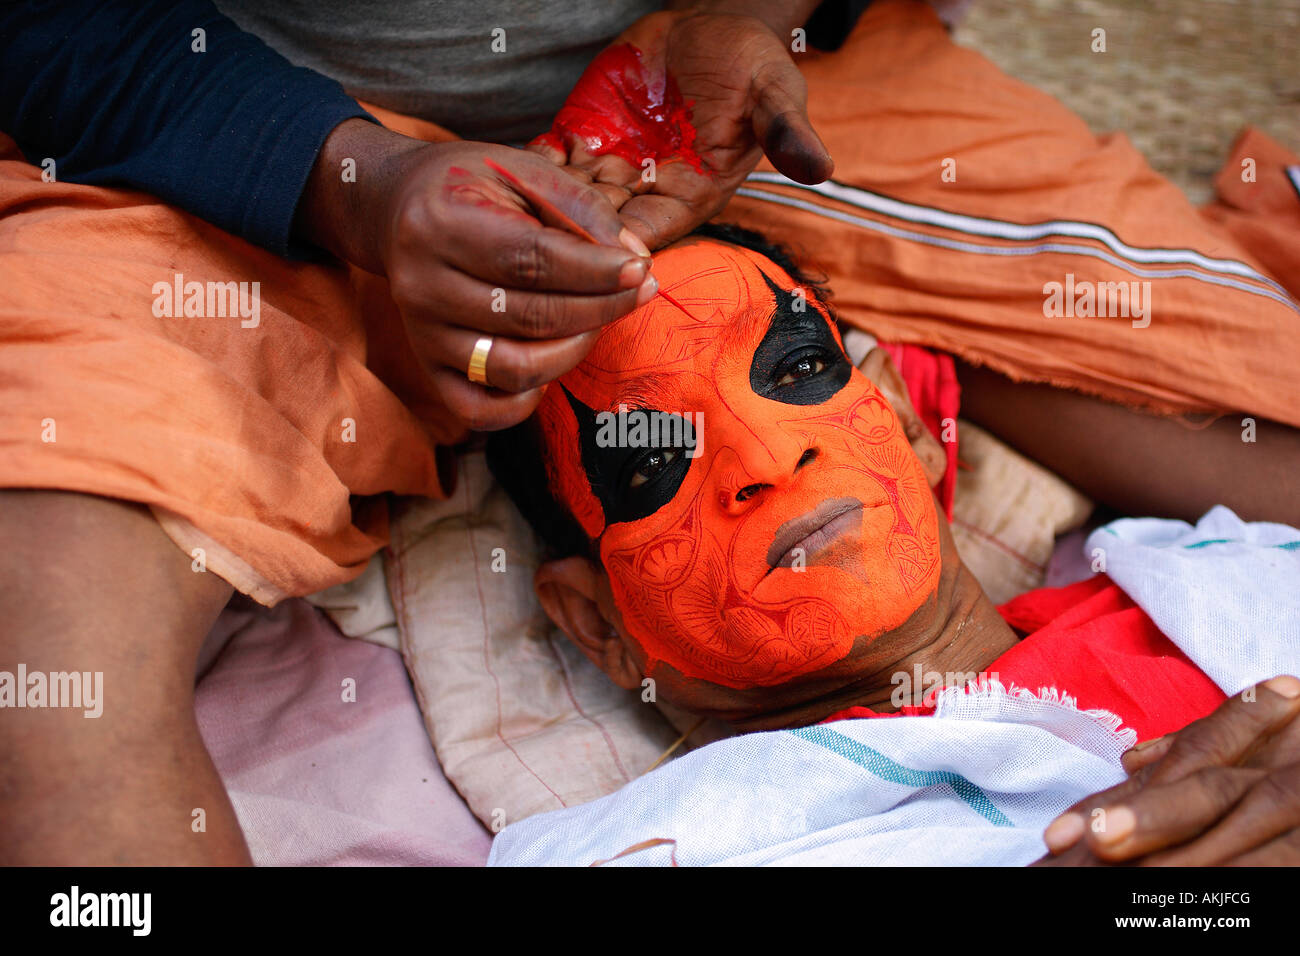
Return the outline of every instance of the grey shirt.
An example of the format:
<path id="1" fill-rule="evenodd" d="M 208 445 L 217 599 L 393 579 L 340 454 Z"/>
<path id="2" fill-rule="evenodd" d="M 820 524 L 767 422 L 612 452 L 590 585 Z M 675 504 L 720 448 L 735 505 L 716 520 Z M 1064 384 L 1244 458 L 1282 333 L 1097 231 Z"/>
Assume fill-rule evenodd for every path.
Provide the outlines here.
<path id="1" fill-rule="evenodd" d="M 602 48 L 639 17 L 663 7 L 651 0 L 316 0 L 214 0 L 219 10 L 297 65 L 308 67 L 337 80 L 352 96 L 391 110 L 429 120 L 469 139 L 519 143 L 545 131 L 584 69 Z"/>

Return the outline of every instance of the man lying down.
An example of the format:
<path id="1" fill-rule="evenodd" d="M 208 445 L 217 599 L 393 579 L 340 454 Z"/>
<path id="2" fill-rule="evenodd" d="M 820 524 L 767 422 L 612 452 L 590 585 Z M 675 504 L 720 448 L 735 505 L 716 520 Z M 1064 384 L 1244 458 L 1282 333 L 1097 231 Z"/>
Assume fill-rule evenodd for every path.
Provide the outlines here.
<path id="1" fill-rule="evenodd" d="M 852 366 L 818 286 L 754 233 L 711 226 L 654 257 L 661 295 L 606 329 L 585 361 L 550 387 L 533 418 L 489 441 L 488 463 L 550 552 L 535 581 L 548 616 L 620 687 L 640 689 L 647 677 L 672 704 L 750 732 L 687 754 L 594 803 L 528 818 L 503 830 L 493 847 L 492 864 L 678 863 L 1028 864 L 1045 855 L 1044 828 L 1077 801 L 1125 781 L 1124 750 L 1185 728 L 1232 726 L 1255 746 L 1279 728 L 1267 773 L 1300 760 L 1299 682 L 1284 676 L 1267 688 L 1253 684 L 1300 668 L 1296 582 L 1300 564 L 1300 533 L 1282 524 L 1247 524 L 1218 507 L 1194 529 L 1180 521 L 1120 521 L 1097 532 L 1087 546 L 1105 551 L 1109 572 L 1066 588 L 1033 592 L 997 609 L 962 563 L 932 491 L 945 461 L 880 349 L 862 363 L 879 381 Z M 1145 747 L 1147 767 L 1126 786 L 1148 779 L 1142 822 L 1181 814 L 1177 837 L 1142 845 L 1128 806 L 1107 823 L 1083 803 L 1048 834 L 1065 861 L 1093 860 L 1114 832 L 1112 858 L 1162 852 L 1237 858 L 1300 826 L 1298 803 L 1236 843 L 1196 838 L 1230 810 L 1199 821 L 1155 792 L 1189 766 L 1180 734 Z"/>

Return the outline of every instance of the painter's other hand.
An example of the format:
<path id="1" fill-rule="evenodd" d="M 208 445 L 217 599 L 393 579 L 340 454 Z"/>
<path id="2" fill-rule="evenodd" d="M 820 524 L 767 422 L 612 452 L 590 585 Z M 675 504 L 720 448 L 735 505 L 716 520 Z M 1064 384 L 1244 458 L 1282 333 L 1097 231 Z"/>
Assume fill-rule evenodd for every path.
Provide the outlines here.
<path id="1" fill-rule="evenodd" d="M 622 221 L 652 249 L 663 247 L 719 213 L 765 152 L 775 167 L 794 180 L 811 184 L 824 181 L 832 173 L 833 159 L 808 120 L 806 83 L 793 62 L 788 43 L 756 16 L 661 11 L 638 20 L 590 64 L 557 117 L 551 131 L 529 146 L 579 177 L 592 182 L 619 208 Z"/>
<path id="2" fill-rule="evenodd" d="M 423 143 L 360 120 L 348 120 L 328 137 L 299 210 L 300 234 L 370 272 L 386 275 L 412 350 L 441 401 L 465 428 L 486 430 L 507 427 L 527 417 L 541 398 L 541 388 L 582 361 L 603 326 L 648 300 L 656 291 L 647 250 L 621 223 L 613 206 L 599 193 L 533 153 L 504 146 L 463 141 Z M 482 338 L 491 338 L 485 369 L 486 384 L 469 380 L 470 359 Z M 357 172 L 356 183 L 339 182 L 341 159 L 352 158 Z"/>
<path id="3" fill-rule="evenodd" d="M 1300 865 L 1300 679 L 1281 675 L 1226 700 L 1215 712 L 1175 733 L 1145 743 L 1123 755 L 1129 780 L 1077 803 L 1050 825 L 1044 836 L 1052 853 L 1036 865 Z"/>

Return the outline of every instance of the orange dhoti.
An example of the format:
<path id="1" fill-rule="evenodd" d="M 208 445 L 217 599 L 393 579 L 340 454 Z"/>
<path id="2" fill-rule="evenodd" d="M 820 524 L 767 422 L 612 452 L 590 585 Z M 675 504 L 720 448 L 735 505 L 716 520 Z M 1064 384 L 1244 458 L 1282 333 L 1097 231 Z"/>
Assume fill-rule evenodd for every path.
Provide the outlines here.
<path id="1" fill-rule="evenodd" d="M 83 491 L 147 504 L 178 546 L 241 590 L 267 605 L 352 579 L 387 540 L 387 507 L 380 493 L 441 496 L 452 444 L 466 437 L 424 383 L 384 279 L 335 262 L 293 263 L 139 192 L 42 181 L 40 169 L 25 162 L 11 140 L 0 134 L 0 405 L 0 486 Z M 405 124 L 428 139 L 450 136 L 425 124 Z"/>
<path id="2" fill-rule="evenodd" d="M 934 346 L 1021 380 L 1048 382 L 1164 413 L 1241 411 L 1300 427 L 1300 200 L 1283 171 L 1300 160 L 1257 132 L 1241 138 L 1219 181 L 1220 201 L 1198 212 L 1119 135 L 1099 139 L 1056 101 L 1004 75 L 980 55 L 955 46 L 927 6 L 910 0 L 873 4 L 840 52 L 803 57 L 812 120 L 837 161 L 834 181 L 814 188 L 792 184 L 764 163 L 721 215 L 786 243 L 828 277 L 840 318 L 885 340 Z M 388 537 L 384 493 L 432 496 L 445 494 L 446 448 L 466 437 L 426 387 L 383 279 L 340 264 L 289 262 L 139 192 L 43 181 L 10 140 L 0 141 L 0 486 L 70 490 L 146 503 L 181 549 L 264 604 L 354 578 Z M 375 111 L 387 124 L 426 139 L 450 138 L 435 126 Z M 1254 182 L 1241 179 L 1242 159 L 1253 159 Z"/>
<path id="3" fill-rule="evenodd" d="M 1198 211 L 1174 185 L 1156 174 L 1122 133 L 1097 137 L 1057 100 L 1007 76 L 978 53 L 953 44 L 933 11 L 919 0 L 883 0 L 870 6 L 843 47 L 834 54 L 812 54 L 800 65 L 809 85 L 809 115 L 837 163 L 831 182 L 808 188 L 783 178 L 765 161 L 721 216 L 791 245 L 798 259 L 826 273 L 840 318 L 887 341 L 933 346 L 1021 380 L 1051 383 L 1160 413 L 1241 411 L 1300 427 L 1300 190 L 1285 171 L 1300 160 L 1259 131 L 1245 131 L 1216 182 L 1219 200 Z"/>

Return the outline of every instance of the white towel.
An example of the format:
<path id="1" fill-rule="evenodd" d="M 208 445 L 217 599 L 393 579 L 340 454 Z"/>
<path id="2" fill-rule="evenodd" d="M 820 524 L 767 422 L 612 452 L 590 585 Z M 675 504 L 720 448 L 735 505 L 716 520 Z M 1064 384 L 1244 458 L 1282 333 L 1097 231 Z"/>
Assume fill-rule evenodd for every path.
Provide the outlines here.
<path id="1" fill-rule="evenodd" d="M 1162 632 L 1175 643 L 1229 696 L 1280 673 L 1296 673 L 1300 650 L 1300 532 L 1284 524 L 1242 522 L 1228 507 L 1216 506 L 1193 527 L 1183 521 L 1155 519 L 1122 519 L 1100 528 L 1089 537 L 1085 548 L 1092 560 L 1104 556 L 1106 573 L 1149 615 Z"/>

